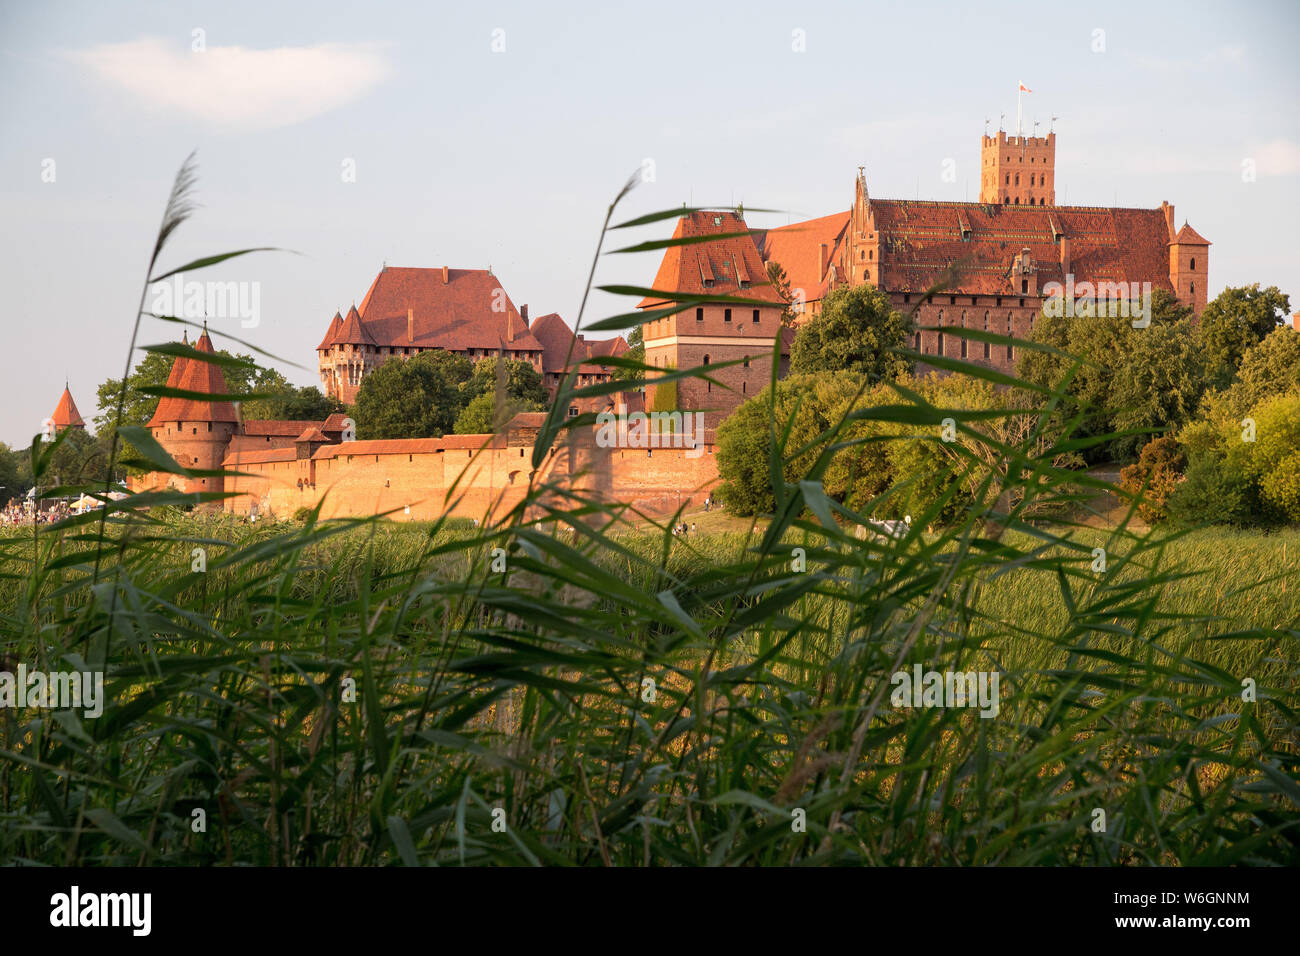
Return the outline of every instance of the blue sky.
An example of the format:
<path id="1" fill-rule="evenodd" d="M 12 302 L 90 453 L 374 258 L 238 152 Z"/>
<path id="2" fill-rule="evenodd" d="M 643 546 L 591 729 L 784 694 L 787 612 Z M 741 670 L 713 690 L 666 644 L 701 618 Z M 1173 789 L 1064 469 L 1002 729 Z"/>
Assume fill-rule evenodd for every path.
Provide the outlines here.
<path id="1" fill-rule="evenodd" d="M 94 415 L 96 386 L 121 372 L 145 266 L 172 177 L 188 152 L 198 149 L 200 209 L 174 238 L 163 264 L 247 246 L 272 245 L 296 251 L 245 257 L 193 277 L 261 283 L 261 321 L 255 329 L 216 324 L 304 367 L 279 366 L 295 383 L 316 384 L 315 347 L 334 312 L 360 300 L 382 264 L 494 269 L 515 302 L 574 321 L 604 209 L 628 175 L 650 157 L 656 174 L 626 201 L 626 215 L 688 203 L 776 207 L 782 214 L 749 216 L 751 226 L 773 225 L 848 208 L 856 166 L 865 165 L 873 196 L 957 200 L 978 198 L 979 139 L 987 116 L 1014 126 L 1018 81 L 1035 90 L 1024 99 L 1026 123 L 1057 119 L 1057 203 L 1155 207 L 1165 198 L 1210 241 L 1210 290 L 1257 281 L 1280 286 L 1300 308 L 1300 246 L 1294 225 L 1300 197 L 1299 3 L 895 4 L 784 2 L 540 4 L 532 3 L 17 3 L 0 4 L 0 282 L 6 294 L 8 355 L 0 440 L 24 447 L 52 411 L 66 376 L 84 416 Z M 602 261 L 597 281 L 650 283 L 655 256 L 613 256 Z M 589 305 L 588 321 L 621 309 L 623 303 L 597 295 Z M 164 341 L 172 329 L 147 319 L 142 342 Z M 942 178 L 945 160 L 955 162 L 955 182 Z M 1254 163 L 1254 181 L 1243 181 L 1243 161 Z M 341 174 L 350 159 L 356 182 Z"/>

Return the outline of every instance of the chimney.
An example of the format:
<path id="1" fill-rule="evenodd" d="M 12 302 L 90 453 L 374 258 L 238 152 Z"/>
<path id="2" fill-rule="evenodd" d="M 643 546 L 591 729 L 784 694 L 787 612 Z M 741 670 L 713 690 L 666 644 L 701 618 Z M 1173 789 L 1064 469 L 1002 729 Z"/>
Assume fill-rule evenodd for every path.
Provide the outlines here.
<path id="1" fill-rule="evenodd" d="M 1068 237 L 1062 235 L 1059 245 L 1059 251 L 1061 268 L 1063 274 L 1069 274 L 1071 270 L 1071 257 Z"/>
<path id="2" fill-rule="evenodd" d="M 826 243 L 821 243 L 819 246 L 819 257 L 818 282 L 824 278 L 826 270 L 826 263 L 828 251 L 828 247 Z"/>
<path id="3" fill-rule="evenodd" d="M 407 335 L 408 341 L 413 342 L 414 338 L 414 321 L 413 308 L 408 307 L 407 326 Z"/>
<path id="4" fill-rule="evenodd" d="M 528 304 L 523 304 L 520 309 L 520 316 L 526 326 L 529 320 Z"/>
<path id="5" fill-rule="evenodd" d="M 449 269 L 445 264 L 442 268 L 442 276 L 444 284 L 447 284 L 449 281 Z"/>
<path id="6" fill-rule="evenodd" d="M 1161 206 L 1161 210 L 1164 214 L 1167 226 L 1168 234 L 1171 240 L 1175 237 L 1176 233 L 1175 224 L 1175 211 L 1174 206 L 1166 201 L 1162 201 Z"/>

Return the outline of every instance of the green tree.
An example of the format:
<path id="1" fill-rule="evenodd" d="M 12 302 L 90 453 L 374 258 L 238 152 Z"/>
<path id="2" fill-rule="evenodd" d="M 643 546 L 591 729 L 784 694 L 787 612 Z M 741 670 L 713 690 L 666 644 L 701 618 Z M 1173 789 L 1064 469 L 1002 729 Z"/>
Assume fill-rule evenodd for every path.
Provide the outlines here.
<path id="1" fill-rule="evenodd" d="M 502 360 L 492 356 L 479 359 L 474 365 L 472 373 L 464 387 L 466 403 L 483 394 L 495 394 L 499 383 L 503 385 L 507 397 L 528 410 L 537 410 L 538 406 L 544 407 L 549 398 L 540 374 L 532 363 L 520 360 L 508 359 Z"/>
<path id="2" fill-rule="evenodd" d="M 1233 380 L 1245 354 L 1273 332 L 1290 313 L 1289 297 L 1273 285 L 1262 290 L 1256 282 L 1250 286 L 1225 288 L 1216 298 L 1207 304 L 1200 317 L 1199 338 L 1210 368 L 1210 383 L 1217 388 L 1226 388 Z"/>
<path id="3" fill-rule="evenodd" d="M 1212 420 L 1231 419 L 1239 421 L 1253 405 L 1268 397 L 1300 389 L 1300 332 L 1286 326 L 1280 326 L 1270 333 L 1260 342 L 1246 351 L 1237 370 L 1236 380 L 1225 390 L 1209 392 L 1205 397 L 1202 406 L 1202 414 Z"/>
<path id="4" fill-rule="evenodd" d="M 626 337 L 629 348 L 623 357 L 632 360 L 643 363 L 645 362 L 645 351 L 642 326 L 637 326 Z M 611 369 L 611 379 L 620 381 L 641 378 L 645 375 L 631 369 L 619 367 Z"/>
<path id="5" fill-rule="evenodd" d="M 775 506 L 769 463 L 774 436 L 782 433 L 792 416 L 794 423 L 782 457 L 784 481 L 793 482 L 802 478 L 815 459 L 809 453 L 794 459 L 789 455 L 825 430 L 825 418 L 817 411 L 811 388 L 818 376 L 789 376 L 777 382 L 774 415 L 772 404 L 772 390 L 770 384 L 721 422 L 717 431 L 717 464 L 721 483 L 718 490 L 719 499 L 729 511 L 741 515 L 770 514 Z"/>
<path id="6" fill-rule="evenodd" d="M 853 287 L 841 287 L 832 291 L 824 298 L 821 312 L 800 328 L 794 340 L 790 368 L 791 374 L 845 371 L 861 372 L 872 383 L 891 380 L 912 373 L 912 363 L 894 350 L 903 348 L 915 329 L 911 319 L 892 309 L 886 294 L 866 284 Z"/>
<path id="7" fill-rule="evenodd" d="M 769 283 L 781 297 L 785 306 L 779 319 L 783 327 L 793 327 L 795 317 L 792 307 L 792 293 L 791 284 L 784 268 L 775 260 L 769 260 L 766 266 Z"/>
<path id="8" fill-rule="evenodd" d="M 442 350 L 429 350 L 407 360 L 386 362 L 363 379 L 354 409 L 359 439 L 382 439 L 439 437 L 452 431 L 458 417 L 470 398 L 465 388 L 475 368 L 468 358 Z"/>
<path id="9" fill-rule="evenodd" d="M 1196 414 L 1206 387 L 1206 371 L 1204 357 L 1196 342 L 1194 331 L 1188 321 L 1182 320 L 1173 325 L 1152 323 L 1148 328 L 1137 330 L 1129 338 L 1129 348 L 1113 379 L 1111 405 L 1115 409 L 1112 421 L 1117 431 L 1145 428 L 1155 431 L 1174 431 L 1189 423 Z M 1152 439 L 1150 435 L 1134 435 L 1117 439 L 1111 443 L 1111 453 L 1118 458 L 1130 457 Z"/>
<path id="10" fill-rule="evenodd" d="M 0 506 L 6 505 L 12 498 L 21 498 L 31 486 L 30 481 L 30 464 L 24 469 L 22 459 L 26 453 L 13 450 L 6 444 L 0 442 Z"/>

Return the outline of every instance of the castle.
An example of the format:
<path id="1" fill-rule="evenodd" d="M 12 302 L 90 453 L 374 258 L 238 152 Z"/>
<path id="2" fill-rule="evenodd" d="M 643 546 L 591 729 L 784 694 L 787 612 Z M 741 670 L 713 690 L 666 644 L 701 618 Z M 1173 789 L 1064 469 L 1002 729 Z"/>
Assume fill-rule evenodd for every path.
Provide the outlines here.
<path id="1" fill-rule="evenodd" d="M 1075 288 L 1086 281 L 1099 291 L 1131 284 L 1169 291 L 1198 316 L 1208 302 L 1208 242 L 1186 223 L 1178 229 L 1172 204 L 1146 209 L 1055 205 L 1055 132 L 1043 137 L 998 135 L 981 138 L 981 198 L 975 203 L 871 198 L 863 168 L 855 178 L 853 204 L 847 211 L 768 230 L 749 230 L 739 212 L 693 213 L 680 219 L 674 237 L 749 233 L 699 244 L 670 248 L 664 256 L 653 288 L 695 295 L 741 296 L 774 304 L 749 310 L 705 302 L 669 317 L 651 318 L 670 296 L 643 299 L 647 364 L 677 369 L 740 361 L 713 375 L 731 390 L 717 389 L 697 378 L 678 384 L 678 408 L 705 412 L 711 428 L 768 381 L 773 346 L 779 340 L 783 375 L 793 334 L 778 322 L 784 301 L 767 285 L 766 269 L 775 262 L 786 273 L 796 327 L 816 316 L 827 293 L 838 287 L 870 284 L 886 293 L 894 310 L 914 314 L 918 328 L 911 346 L 920 354 L 959 359 L 1012 374 L 1018 357 L 1014 346 L 994 346 L 942 331 L 947 326 L 1028 339 L 1054 283 Z M 942 290 L 926 299 L 926 293 L 943 280 Z"/>
<path id="2" fill-rule="evenodd" d="M 556 313 L 543 316 L 530 326 L 527 304 L 517 309 L 491 270 L 383 267 L 359 306 L 353 305 L 345 317 L 336 312 L 317 348 L 320 379 L 326 395 L 352 405 L 366 376 L 389 360 L 414 356 L 427 350 L 439 349 L 475 359 L 496 355 L 534 365 L 552 397 L 571 366 L 579 365 L 578 385 L 609 380 L 609 371 L 598 364 L 601 357 L 622 355 L 629 348 L 622 338 L 588 342 L 583 335 L 575 336 Z"/>
<path id="3" fill-rule="evenodd" d="M 233 491 L 223 504 L 229 511 L 286 514 L 321 503 L 325 517 L 386 513 L 410 520 L 455 513 L 478 517 L 520 501 L 531 481 L 548 478 L 645 509 L 668 509 L 708 494 L 718 480 L 713 437 L 718 423 L 771 380 L 773 356 L 784 376 L 795 331 L 782 322 L 788 308 L 795 327 L 814 318 L 832 289 L 869 283 L 885 292 L 896 310 L 916 313 L 915 350 L 924 355 L 958 358 L 1010 373 L 1017 358 L 1013 346 L 992 346 L 943 332 L 958 327 L 1028 338 L 1053 283 L 1148 284 L 1168 291 L 1199 315 L 1208 300 L 1208 242 L 1186 223 L 1177 229 L 1172 205 L 1143 209 L 1055 205 L 1055 138 L 999 135 L 982 140 L 980 202 L 971 203 L 872 199 L 860 167 L 850 210 L 775 229 L 749 230 L 740 211 L 691 211 L 678 218 L 673 238 L 698 240 L 666 249 L 653 283 L 654 293 L 641 300 L 646 365 L 658 370 L 709 368 L 709 376 L 646 388 L 649 405 L 703 414 L 705 429 L 692 448 L 598 448 L 590 430 L 576 430 L 534 463 L 534 442 L 544 414 L 520 414 L 499 435 L 452 435 L 434 439 L 357 441 L 342 415 L 322 422 L 241 422 L 232 404 L 164 397 L 149 425 L 160 444 L 188 469 L 239 471 L 235 478 L 154 474 L 135 481 L 137 488 L 171 485 L 186 491 Z M 317 350 L 322 384 L 330 396 L 352 403 L 365 377 L 386 362 L 438 348 L 475 358 L 499 355 L 533 364 L 552 395 L 575 365 L 579 386 L 610 379 L 601 359 L 628 351 L 623 338 L 587 342 L 554 314 L 528 322 L 527 305 L 517 310 L 490 270 L 383 268 L 358 308 L 334 316 Z M 181 357 L 167 383 L 180 390 L 224 395 L 220 366 Z M 769 270 L 779 265 L 791 285 L 789 302 L 769 280 Z M 206 329 L 194 348 L 212 352 Z M 640 396 L 612 397 L 614 406 Z"/>

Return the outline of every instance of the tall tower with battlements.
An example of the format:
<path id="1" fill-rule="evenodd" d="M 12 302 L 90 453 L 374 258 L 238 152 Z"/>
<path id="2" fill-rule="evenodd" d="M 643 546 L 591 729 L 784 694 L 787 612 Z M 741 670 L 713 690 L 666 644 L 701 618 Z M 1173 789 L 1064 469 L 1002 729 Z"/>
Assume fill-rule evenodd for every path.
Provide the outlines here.
<path id="1" fill-rule="evenodd" d="M 1007 135 L 1005 131 L 999 131 L 995 137 L 987 135 L 982 137 L 980 202 L 992 204 L 1054 206 L 1054 177 L 1055 133 L 1050 131 L 1045 137 Z"/>

